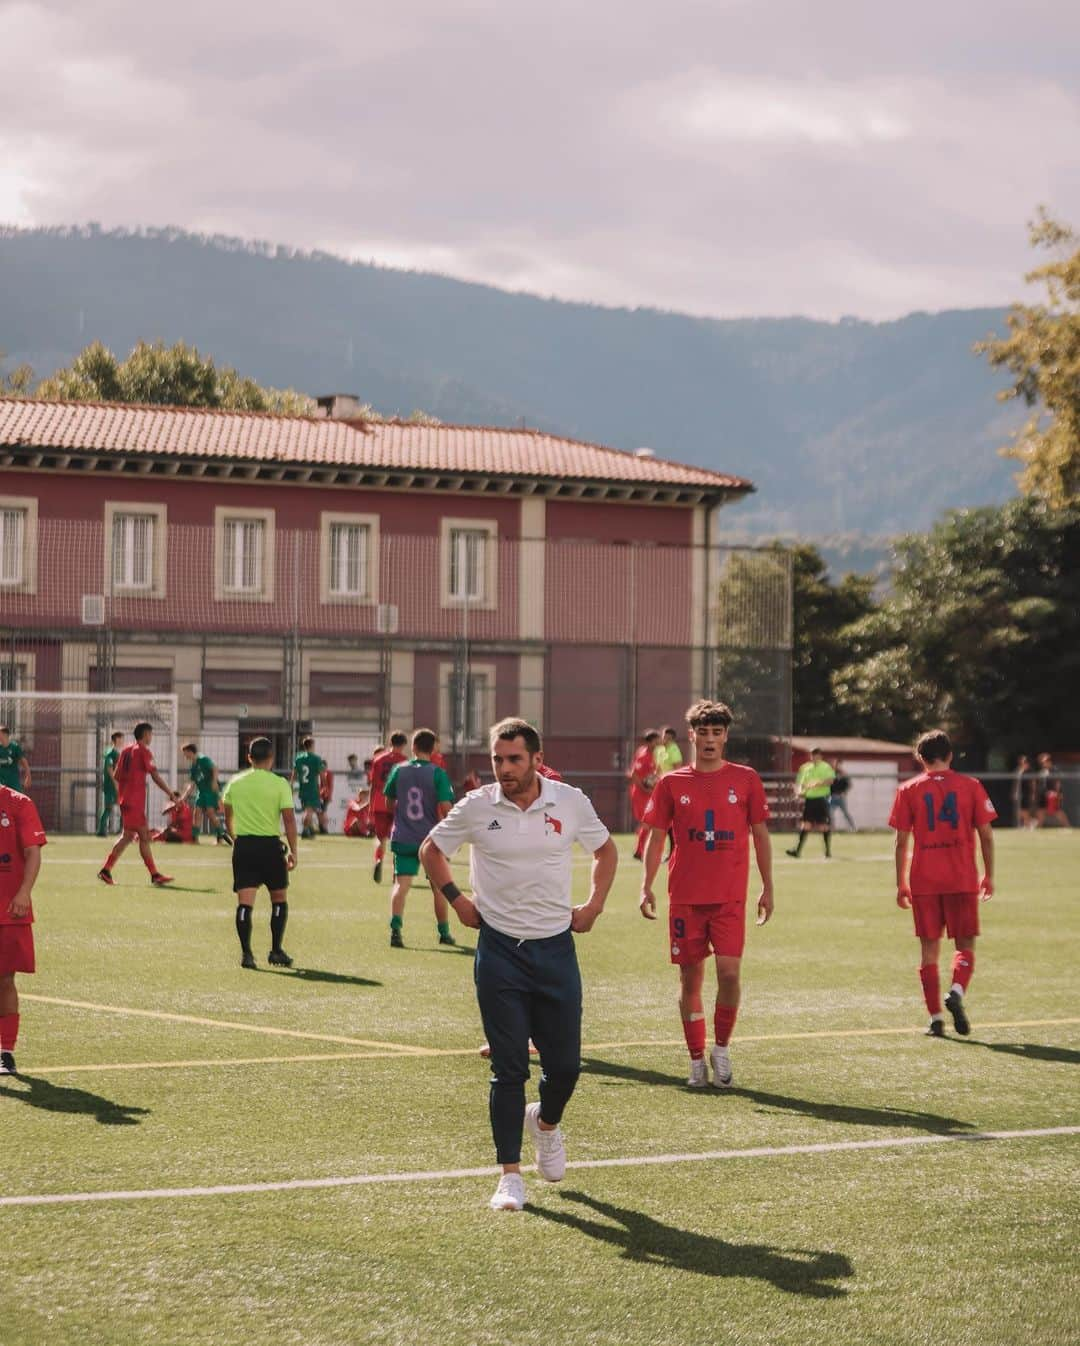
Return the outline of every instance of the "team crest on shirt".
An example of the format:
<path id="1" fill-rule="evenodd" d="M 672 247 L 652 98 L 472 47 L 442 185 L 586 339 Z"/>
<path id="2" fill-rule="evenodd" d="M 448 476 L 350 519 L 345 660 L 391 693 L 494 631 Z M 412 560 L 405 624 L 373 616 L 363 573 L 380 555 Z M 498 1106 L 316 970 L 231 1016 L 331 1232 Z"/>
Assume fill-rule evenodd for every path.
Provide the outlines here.
<path id="1" fill-rule="evenodd" d="M 677 958 L 680 954 L 680 947 L 677 942 L 673 942 L 671 948 L 671 955 Z"/>
<path id="2" fill-rule="evenodd" d="M 738 803 L 738 797 L 734 788 L 730 788 L 728 795 L 728 804 L 734 805 Z"/>
<path id="3" fill-rule="evenodd" d="M 0 826 L 5 827 L 5 828 L 10 826 L 10 819 L 6 813 L 2 813 L 0 816 Z"/>
<path id="4" fill-rule="evenodd" d="M 690 796 L 686 795 L 681 795 L 680 798 L 680 803 L 684 805 L 688 805 L 692 802 Z"/>
<path id="5" fill-rule="evenodd" d="M 546 834 L 551 835 L 553 834 L 562 835 L 562 821 L 544 811 L 544 816 L 545 830 Z"/>

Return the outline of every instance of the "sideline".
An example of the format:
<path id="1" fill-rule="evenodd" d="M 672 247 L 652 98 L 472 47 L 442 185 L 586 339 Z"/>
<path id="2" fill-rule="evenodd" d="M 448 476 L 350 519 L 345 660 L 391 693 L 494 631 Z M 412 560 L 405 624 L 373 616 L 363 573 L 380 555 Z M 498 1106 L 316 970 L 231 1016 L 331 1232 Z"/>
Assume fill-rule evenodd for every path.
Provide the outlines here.
<path id="1" fill-rule="evenodd" d="M 57 1205 L 89 1202 L 155 1200 L 427 1182 L 489 1177 L 502 1172 L 497 1166 L 448 1170 L 391 1173 L 212 1186 L 71 1193 L 0 1197 L 0 1207 Z M 1080 1125 L 960 1134 L 928 1135 L 771 1147 L 762 1147 L 589 1160 L 567 1163 L 567 1170 L 634 1167 L 877 1150 L 954 1143 L 976 1143 L 1075 1135 L 1080 1133 Z M 535 1165 L 528 1165 L 522 1171 L 535 1172 Z"/>

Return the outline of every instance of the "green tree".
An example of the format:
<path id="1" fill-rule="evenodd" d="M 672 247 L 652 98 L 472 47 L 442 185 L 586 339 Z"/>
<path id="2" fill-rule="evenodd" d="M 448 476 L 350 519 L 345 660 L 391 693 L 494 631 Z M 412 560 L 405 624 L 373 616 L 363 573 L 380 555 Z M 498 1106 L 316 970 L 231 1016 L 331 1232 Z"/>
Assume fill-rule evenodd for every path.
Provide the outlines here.
<path id="1" fill-rule="evenodd" d="M 7 359 L 7 353 L 0 348 L 0 396 L 17 397 L 26 397 L 33 382 L 33 369 L 27 364 L 20 365 L 7 372 L 3 367 Z"/>
<path id="2" fill-rule="evenodd" d="M 263 387 L 229 367 L 218 367 L 213 359 L 180 341 L 168 348 L 161 342 L 139 343 L 122 362 L 99 341 L 85 348 L 70 364 L 40 383 L 34 392 L 38 397 L 82 401 L 124 402 L 178 406 L 192 406 L 309 416 L 315 409 L 314 401 L 300 392 Z"/>
<path id="3" fill-rule="evenodd" d="M 1060 506 L 1076 500 L 1080 486 L 1080 234 L 1052 219 L 1042 208 L 1030 228 L 1031 245 L 1057 254 L 1053 260 L 1027 274 L 1026 281 L 1046 286 L 1046 299 L 1043 303 L 1013 305 L 1007 319 L 1009 336 L 980 343 L 974 348 L 996 367 L 1005 367 L 1013 376 L 1013 384 L 998 395 L 1003 401 L 1020 399 L 1035 411 L 1003 453 L 1023 463 L 1019 479 L 1022 490 Z"/>
<path id="4" fill-rule="evenodd" d="M 1009 753 L 1080 744 L 1080 709 L 1075 690 L 1080 683 L 1080 505 L 1056 509 L 1034 497 L 1023 497 L 1004 506 L 950 513 L 928 533 L 900 540 L 892 591 L 882 605 L 848 628 L 853 658 L 833 672 L 832 685 L 839 703 L 874 731 L 904 737 L 931 725 L 946 727 L 980 759 L 996 748 Z"/>

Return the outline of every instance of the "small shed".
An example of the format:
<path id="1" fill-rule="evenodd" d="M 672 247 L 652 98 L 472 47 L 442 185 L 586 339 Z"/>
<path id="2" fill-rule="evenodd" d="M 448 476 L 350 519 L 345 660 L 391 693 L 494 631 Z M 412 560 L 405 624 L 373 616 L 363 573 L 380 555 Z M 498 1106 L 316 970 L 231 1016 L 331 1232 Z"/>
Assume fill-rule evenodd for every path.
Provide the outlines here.
<path id="1" fill-rule="evenodd" d="M 830 765 L 839 762 L 852 783 L 846 799 L 848 810 L 859 829 L 886 828 L 897 784 L 920 770 L 911 745 L 861 737 L 823 735 L 819 736 L 792 736 L 791 743 L 793 771 L 809 759 L 813 748 L 820 748 Z M 842 815 L 838 812 L 833 819 L 842 831 L 847 826 Z"/>

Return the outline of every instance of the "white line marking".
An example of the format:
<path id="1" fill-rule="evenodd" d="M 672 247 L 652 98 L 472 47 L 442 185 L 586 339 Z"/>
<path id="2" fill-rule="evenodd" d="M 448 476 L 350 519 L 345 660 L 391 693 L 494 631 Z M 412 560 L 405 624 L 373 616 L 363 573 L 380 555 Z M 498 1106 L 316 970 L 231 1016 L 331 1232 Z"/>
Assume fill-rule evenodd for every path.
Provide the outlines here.
<path id="1" fill-rule="evenodd" d="M 496 1165 L 476 1168 L 303 1179 L 276 1182 L 162 1189 L 144 1189 L 0 1197 L 0 1206 L 34 1206 L 98 1202 L 183 1198 L 425 1182 L 494 1176 L 501 1171 Z M 764 1147 L 578 1161 L 568 1163 L 566 1168 L 578 1170 L 648 1166 L 872 1150 L 960 1142 L 982 1142 L 1080 1134 L 1080 1125 L 1034 1129 L 904 1137 L 772 1147 Z M 535 1166 L 523 1166 L 523 1171 L 535 1172 Z"/>

